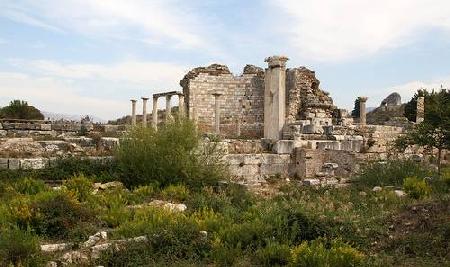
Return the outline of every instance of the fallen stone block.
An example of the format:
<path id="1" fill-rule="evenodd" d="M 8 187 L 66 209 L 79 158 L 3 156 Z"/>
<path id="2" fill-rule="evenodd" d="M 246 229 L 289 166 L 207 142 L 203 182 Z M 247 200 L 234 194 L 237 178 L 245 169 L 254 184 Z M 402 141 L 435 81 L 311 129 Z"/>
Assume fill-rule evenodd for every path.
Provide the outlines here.
<path id="1" fill-rule="evenodd" d="M 45 244 L 40 246 L 41 250 L 41 251 L 49 253 L 52 252 L 62 251 L 70 249 L 73 247 L 73 243 L 58 243 L 56 244 Z"/>
<path id="2" fill-rule="evenodd" d="M 302 181 L 304 185 L 309 186 L 316 186 L 321 184 L 320 180 L 318 179 L 305 179 Z"/>
<path id="3" fill-rule="evenodd" d="M 378 192 L 382 191 L 382 187 L 378 186 L 374 186 L 376 187 L 373 187 L 372 191 L 374 192 Z"/>
<path id="4" fill-rule="evenodd" d="M 395 195 L 399 197 L 405 197 L 406 195 L 406 193 L 402 190 L 394 190 Z"/>

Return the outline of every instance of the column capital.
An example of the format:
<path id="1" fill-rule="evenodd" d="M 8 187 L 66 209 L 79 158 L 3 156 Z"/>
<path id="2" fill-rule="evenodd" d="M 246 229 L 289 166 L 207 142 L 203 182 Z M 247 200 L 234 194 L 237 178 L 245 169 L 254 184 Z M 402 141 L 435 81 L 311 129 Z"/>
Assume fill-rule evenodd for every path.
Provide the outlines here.
<path id="1" fill-rule="evenodd" d="M 362 96 L 358 97 L 358 100 L 361 102 L 365 102 L 369 99 L 367 98 L 369 97 Z"/>
<path id="2" fill-rule="evenodd" d="M 150 98 L 146 97 L 141 97 L 142 100 L 148 100 Z"/>
<path id="3" fill-rule="evenodd" d="M 275 55 L 274 56 L 268 57 L 264 61 L 268 63 L 268 67 L 271 68 L 275 68 L 279 67 L 283 68 L 286 67 L 286 63 L 289 59 L 285 56 Z"/>
<path id="4" fill-rule="evenodd" d="M 136 99 L 131 99 L 130 101 L 134 103 L 138 102 L 137 101 Z"/>

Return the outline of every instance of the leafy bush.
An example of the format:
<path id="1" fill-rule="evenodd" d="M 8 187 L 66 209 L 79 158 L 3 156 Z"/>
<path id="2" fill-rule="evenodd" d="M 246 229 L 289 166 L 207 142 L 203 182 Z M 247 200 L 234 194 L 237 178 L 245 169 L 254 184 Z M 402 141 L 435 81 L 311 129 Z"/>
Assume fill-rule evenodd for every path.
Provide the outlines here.
<path id="1" fill-rule="evenodd" d="M 364 257 L 362 253 L 346 244 L 338 241 L 332 241 L 330 245 L 320 240 L 316 240 L 309 242 L 306 241 L 292 249 L 292 258 L 291 262 L 292 266 L 319 267 L 327 266 L 340 267 L 347 267 L 362 266 Z"/>
<path id="2" fill-rule="evenodd" d="M 178 201 L 184 201 L 189 195 L 189 190 L 183 185 L 169 185 L 169 186 L 165 188 L 161 191 L 161 195 L 165 200 Z"/>
<path id="3" fill-rule="evenodd" d="M 41 258 L 40 251 L 39 241 L 37 237 L 29 231 L 22 231 L 16 228 L 10 229 L 0 229 L 0 266 L 41 266 L 43 263 Z"/>
<path id="4" fill-rule="evenodd" d="M 262 266 L 283 266 L 288 264 L 290 260 L 291 256 L 290 251 L 290 247 L 285 244 L 274 243 L 270 242 L 267 246 L 256 251 L 255 255 L 255 259 L 257 263 L 258 263 Z"/>
<path id="5" fill-rule="evenodd" d="M 411 198 L 420 199 L 427 196 L 431 193 L 431 187 L 422 179 L 420 179 L 416 177 L 409 177 L 404 180 L 404 184 L 403 185 L 405 190 Z"/>
<path id="6" fill-rule="evenodd" d="M 428 167 L 420 163 L 415 162 L 411 160 L 391 160 L 383 163 L 377 162 L 373 162 L 369 164 L 363 168 L 361 173 L 356 179 L 359 184 L 370 186 L 385 186 L 387 185 L 402 186 L 404 178 L 416 176 L 419 177 L 424 177 L 428 176 L 432 174 L 432 170 Z"/>
<path id="7" fill-rule="evenodd" d="M 14 100 L 9 103 L 9 105 L 2 108 L 0 108 L 0 118 L 13 119 L 39 120 L 44 120 L 44 116 L 38 109 L 33 106 L 29 106 L 27 102 L 22 100 Z"/>
<path id="8" fill-rule="evenodd" d="M 82 174 L 73 177 L 64 182 L 64 185 L 68 191 L 74 194 L 78 201 L 82 201 L 80 202 L 86 201 L 91 194 L 92 190 L 92 184 L 91 180 L 87 178 Z"/>
<path id="9" fill-rule="evenodd" d="M 91 224 L 95 222 L 95 217 L 92 211 L 83 206 L 74 198 L 64 192 L 50 192 L 37 195 L 33 202 L 29 203 L 31 214 L 29 225 L 35 230 L 37 234 L 47 236 L 53 238 L 64 238 L 73 237 L 74 232 L 71 231 L 77 227 L 76 232 L 80 233 L 80 227 L 87 229 L 86 233 L 90 231 L 93 227 Z"/>
<path id="10" fill-rule="evenodd" d="M 21 194 L 32 195 L 34 195 L 41 192 L 46 191 L 48 187 L 45 184 L 42 180 L 31 179 L 31 178 L 26 177 L 21 179 L 20 179 L 13 183 L 13 188 L 14 186 L 15 191 Z"/>
<path id="11" fill-rule="evenodd" d="M 164 186 L 183 183 L 191 187 L 200 188 L 205 185 L 216 183 L 217 180 L 223 178 L 224 167 L 220 163 L 221 157 L 217 155 L 217 150 L 213 147 L 208 145 L 204 146 L 200 146 L 200 140 L 194 124 L 190 121 L 182 119 L 177 119 L 172 122 L 168 123 L 161 127 L 156 131 L 152 128 L 147 128 L 135 127 L 122 139 L 116 155 L 122 173 L 121 180 L 126 186 L 133 186 L 153 184 L 160 186 Z"/>
<path id="12" fill-rule="evenodd" d="M 442 169 L 441 180 L 447 185 L 445 186 L 450 187 L 450 167 L 449 167 Z"/>

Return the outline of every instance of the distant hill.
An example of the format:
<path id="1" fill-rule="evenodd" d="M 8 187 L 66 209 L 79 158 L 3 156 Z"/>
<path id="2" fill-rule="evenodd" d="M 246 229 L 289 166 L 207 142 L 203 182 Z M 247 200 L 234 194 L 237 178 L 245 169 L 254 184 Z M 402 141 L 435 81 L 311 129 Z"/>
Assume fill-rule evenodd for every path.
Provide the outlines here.
<path id="1" fill-rule="evenodd" d="M 59 120 L 64 119 L 62 120 L 76 121 L 80 121 L 81 119 L 82 118 L 86 116 L 86 115 L 63 114 L 44 111 L 42 111 L 40 112 L 44 115 L 45 119 L 55 120 Z M 106 123 L 106 120 L 104 120 L 98 117 L 90 115 L 87 115 L 94 121 L 92 122 L 101 123 Z"/>

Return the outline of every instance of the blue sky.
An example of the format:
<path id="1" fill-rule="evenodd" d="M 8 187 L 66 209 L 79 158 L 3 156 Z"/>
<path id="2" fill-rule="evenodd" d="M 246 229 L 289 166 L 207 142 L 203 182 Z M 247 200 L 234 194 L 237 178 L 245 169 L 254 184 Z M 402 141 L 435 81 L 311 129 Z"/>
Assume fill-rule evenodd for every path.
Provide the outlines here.
<path id="1" fill-rule="evenodd" d="M 338 106 L 350 109 L 356 96 L 365 95 L 369 97 L 369 106 L 377 106 L 383 98 L 393 91 L 398 91 L 406 102 L 418 88 L 437 88 L 442 84 L 447 88 L 450 84 L 450 2 L 446 0 L 276 0 L 247 1 L 226 0 L 217 1 L 205 0 L 0 0 L 0 107 L 15 98 L 24 99 L 46 111 L 70 114 L 91 114 L 108 120 L 130 113 L 130 99 L 168 90 L 179 90 L 179 80 L 192 68 L 213 63 L 226 64 L 238 76 L 246 63 L 265 67 L 264 58 L 271 55 L 281 54 L 289 57 L 288 67 L 306 66 L 315 70 L 323 88 L 330 92 Z"/>

